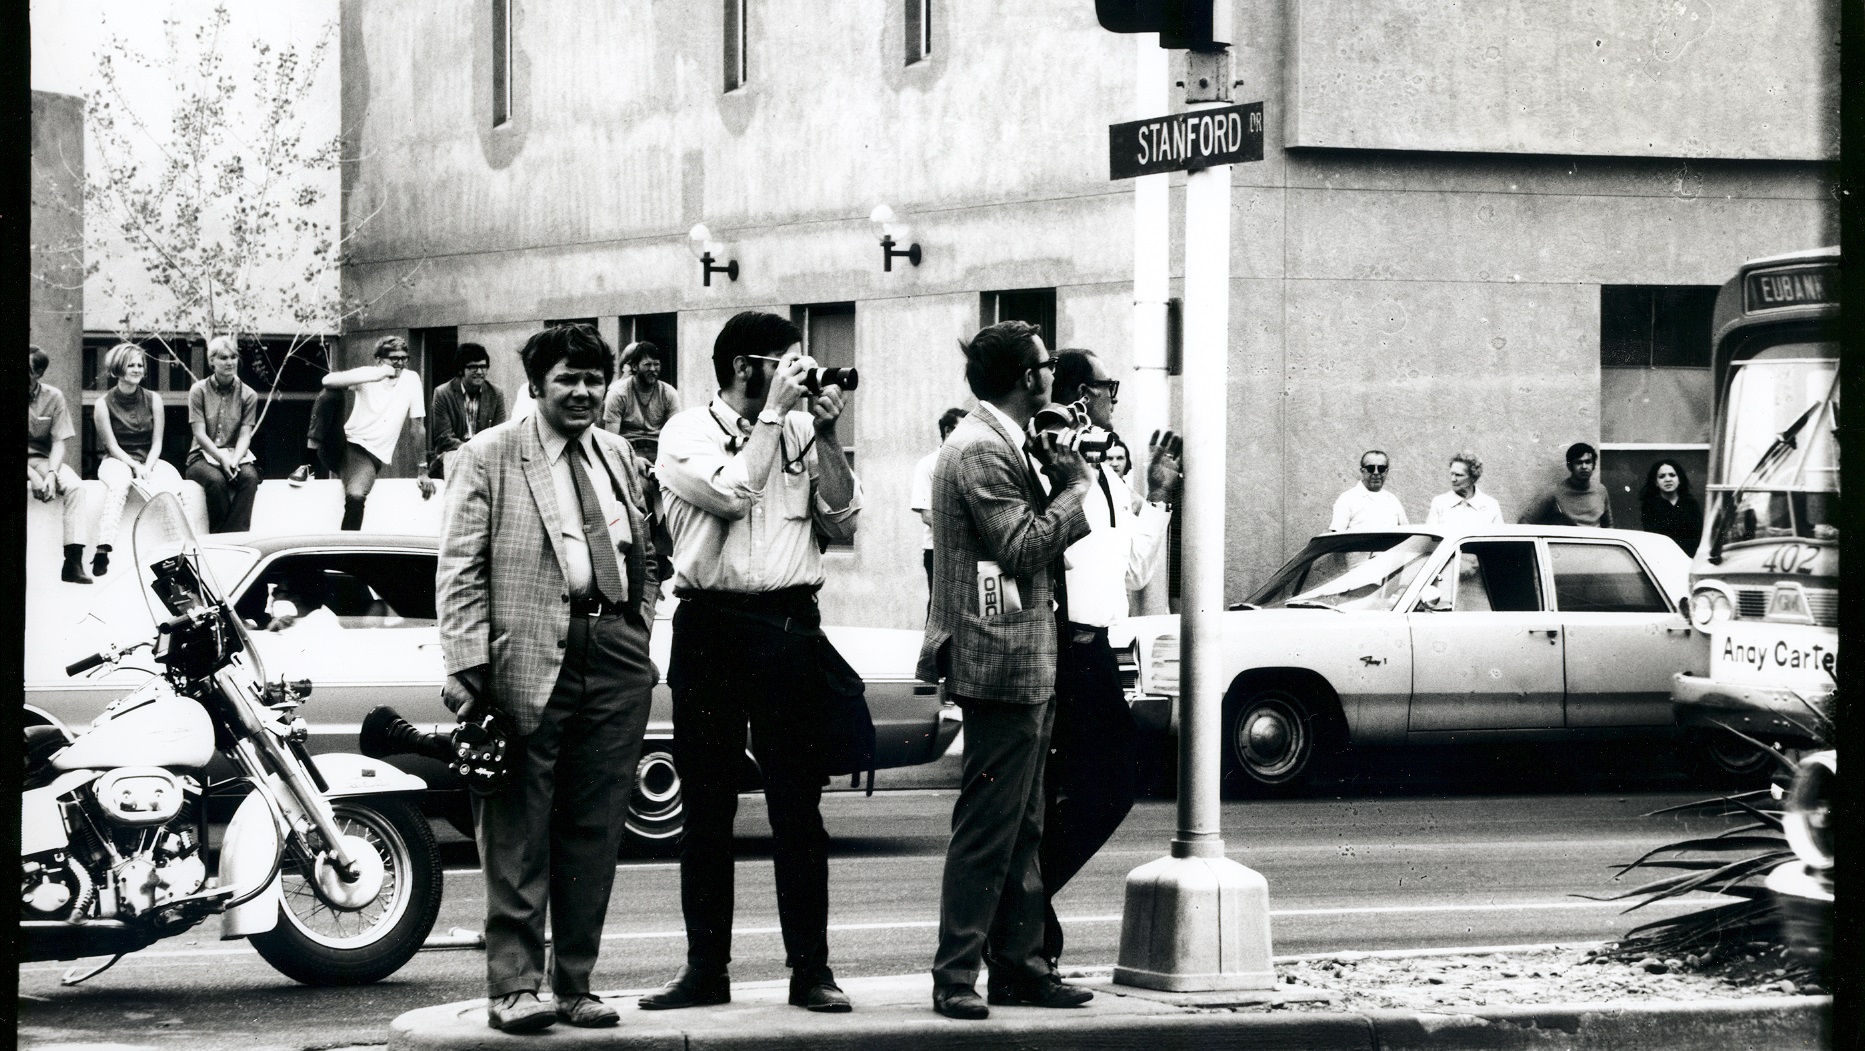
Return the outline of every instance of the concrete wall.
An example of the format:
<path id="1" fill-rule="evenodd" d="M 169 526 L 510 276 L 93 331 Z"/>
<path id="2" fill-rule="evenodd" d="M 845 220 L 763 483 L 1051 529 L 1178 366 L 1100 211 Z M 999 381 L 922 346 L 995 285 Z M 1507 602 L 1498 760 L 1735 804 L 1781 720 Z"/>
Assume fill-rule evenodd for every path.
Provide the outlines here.
<path id="1" fill-rule="evenodd" d="M 30 254 L 29 341 L 44 350 L 51 358 L 44 380 L 65 393 L 76 413 L 82 378 L 83 274 L 84 269 L 82 199 L 84 180 L 84 99 L 73 96 L 33 90 L 31 97 Z M 68 450 L 67 463 L 75 463 L 75 452 Z"/>
<path id="2" fill-rule="evenodd" d="M 490 127 L 490 24 L 383 0 L 344 2 L 344 109 L 362 162 L 347 172 L 350 213 L 375 217 L 359 231 L 347 289 L 374 300 L 372 327 L 452 325 L 493 349 L 493 381 L 515 390 L 517 345 L 545 318 L 679 311 L 681 392 L 695 406 L 714 393 L 709 349 L 722 322 L 737 310 L 854 301 L 863 431 L 854 439 L 867 502 L 854 551 L 832 554 L 824 609 L 836 621 L 917 627 L 925 599 L 916 518 L 905 505 L 910 465 L 935 445 L 937 414 L 966 398 L 954 343 L 977 328 L 980 291 L 1054 287 L 1059 343 L 1099 349 L 1120 377 L 1131 375 L 1131 186 L 1106 180 L 1106 124 L 1131 118 L 1134 41 L 1098 30 L 1089 4 L 1063 0 L 1006 7 L 977 0 L 934 3 L 934 56 L 905 67 L 899 5 L 753 5 L 749 84 L 722 93 L 717 3 L 517 5 L 515 119 Z M 1468 445 L 1489 462 L 1483 485 L 1513 511 L 1558 474 L 1567 443 L 1601 438 L 1598 303 L 1601 284 L 1720 284 L 1744 258 L 1837 241 L 1825 117 L 1838 77 L 1820 48 L 1821 11 L 1778 3 L 1712 12 L 1712 30 L 1672 54 L 1660 76 L 1722 86 L 1666 95 L 1661 117 L 1620 68 L 1567 61 L 1559 19 L 1582 20 L 1579 8 L 1464 10 L 1464 23 L 1425 3 L 1340 4 L 1337 49 L 1311 0 L 1236 0 L 1238 101 L 1266 102 L 1266 160 L 1233 169 L 1228 586 L 1236 600 L 1322 527 L 1366 446 L 1393 454 L 1392 486 L 1416 519 L 1444 488 L 1447 456 Z M 1416 135 L 1374 90 L 1315 109 L 1315 86 L 1363 75 L 1385 41 L 1398 68 L 1435 69 L 1447 111 L 1425 109 Z M 866 214 L 882 201 L 915 225 L 924 263 L 883 272 Z M 703 286 L 684 231 L 705 220 L 743 269 Z M 1481 38 L 1519 54 L 1515 75 L 1485 81 L 1462 47 Z M 1565 106 L 1517 118 L 1515 90 L 1532 90 L 1540 68 Z M 1770 124 L 1751 152 L 1705 147 L 1741 120 Z M 1738 18 L 1771 20 L 1773 39 L 1744 52 L 1727 43 Z M 1605 4 L 1615 41 L 1631 40 L 1642 8 Z M 1182 279 L 1182 190 L 1174 184 L 1172 287 Z M 1116 423 L 1136 447 L 1160 421 L 1132 419 L 1124 405 Z M 1636 149 L 1626 130 L 1660 126 L 1686 130 Z M 1727 96 L 1752 89 L 1768 96 L 1731 115 Z M 1380 149 L 1310 148 L 1320 127 L 1334 146 L 1380 144 Z M 1446 20 L 1454 48 L 1425 46 Z M 403 56 L 415 50 L 437 58 L 409 71 Z M 1596 109 L 1613 120 L 1574 123 Z"/>

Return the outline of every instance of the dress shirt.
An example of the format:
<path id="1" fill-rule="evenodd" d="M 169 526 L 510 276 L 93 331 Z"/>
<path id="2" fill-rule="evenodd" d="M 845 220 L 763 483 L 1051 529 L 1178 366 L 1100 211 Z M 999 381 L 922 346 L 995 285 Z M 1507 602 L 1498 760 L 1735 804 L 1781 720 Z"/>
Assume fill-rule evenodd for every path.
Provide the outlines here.
<path id="1" fill-rule="evenodd" d="M 554 429 L 540 416 L 533 415 L 533 423 L 549 464 L 558 506 L 561 531 L 566 554 L 566 581 L 572 596 L 587 597 L 597 595 L 588 543 L 582 523 L 581 505 L 567 455 L 570 446 L 568 438 Z M 623 587 L 627 589 L 627 562 L 621 551 L 633 540 L 625 510 L 614 493 L 614 482 L 597 451 L 592 437 L 586 429 L 577 439 L 585 456 L 584 467 L 596 492 L 602 517 L 608 524 L 611 542 L 617 545 L 616 559 Z"/>
<path id="2" fill-rule="evenodd" d="M 1334 504 L 1329 533 L 1355 529 L 1370 529 L 1402 527 L 1410 524 L 1401 502 L 1390 490 L 1370 491 L 1361 483 L 1341 493 Z"/>
<path id="3" fill-rule="evenodd" d="M 1477 526 L 1506 524 L 1499 503 L 1495 498 L 1474 489 L 1469 499 L 1461 498 L 1454 490 L 1432 498 L 1426 524 L 1470 527 Z"/>
<path id="4" fill-rule="evenodd" d="M 1097 467 L 1100 479 L 1083 499 L 1083 508 L 1092 532 L 1068 547 L 1065 556 L 1069 619 L 1073 623 L 1103 628 L 1128 615 L 1128 590 L 1143 588 L 1152 578 L 1164 549 L 1170 515 L 1161 504 L 1145 503 L 1136 516 L 1131 495 L 1124 480 L 1105 462 Z"/>
<path id="5" fill-rule="evenodd" d="M 672 416 L 661 431 L 656 476 L 661 487 L 673 552 L 676 588 L 758 593 L 823 582 L 821 555 L 815 536 L 817 528 L 832 539 L 851 539 L 862 502 L 862 488 L 856 478 L 847 507 L 831 508 L 816 489 L 820 470 L 812 415 L 792 410 L 783 420 L 780 446 L 766 479 L 751 479 L 742 453 L 755 425 L 717 396 L 706 406 L 685 410 Z"/>
<path id="6" fill-rule="evenodd" d="M 932 504 L 932 479 L 939 452 L 935 450 L 915 462 L 910 487 L 910 509 L 916 512 L 930 511 Z M 933 532 L 929 523 L 922 519 L 922 549 L 929 551 L 933 548 Z"/>

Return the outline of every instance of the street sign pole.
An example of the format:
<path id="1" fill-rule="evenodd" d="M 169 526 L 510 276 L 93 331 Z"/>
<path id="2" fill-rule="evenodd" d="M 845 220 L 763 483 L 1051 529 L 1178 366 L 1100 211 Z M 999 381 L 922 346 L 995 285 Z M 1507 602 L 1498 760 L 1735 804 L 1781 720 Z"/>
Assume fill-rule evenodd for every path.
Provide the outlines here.
<path id="1" fill-rule="evenodd" d="M 1229 273 L 1230 163 L 1194 164 L 1186 181 L 1183 437 L 1185 445 L 1181 532 L 1182 548 L 1179 826 L 1168 856 L 1135 868 L 1127 879 L 1119 957 L 1113 977 L 1117 983 L 1177 992 L 1262 991 L 1251 999 L 1270 998 L 1274 987 L 1267 884 L 1262 875 L 1225 857 L 1219 802 L 1223 672 Z M 1197 146 L 1201 153 L 1223 155 L 1224 132 L 1239 108 L 1225 106 L 1230 88 L 1228 53 L 1188 51 L 1188 112 L 1180 123 L 1199 130 L 1219 147 Z M 1160 138 L 1142 131 L 1137 138 L 1151 150 Z M 1167 136 L 1170 156 L 1181 152 L 1180 141 Z M 1254 129 L 1261 130 L 1260 104 Z"/>
<path id="2" fill-rule="evenodd" d="M 1135 429 L 1131 434 L 1132 458 L 1143 478 L 1146 465 L 1140 444 L 1152 430 L 1171 426 L 1168 355 L 1170 174 L 1162 173 L 1136 178 L 1134 185 L 1134 250 L 1132 362 L 1133 374 L 1127 388 Z M 1166 111 L 1168 104 L 1169 52 L 1157 45 L 1157 34 L 1136 34 L 1136 117 Z M 1156 573 L 1140 594 L 1140 614 L 1162 614 L 1168 611 L 1168 574 Z"/>

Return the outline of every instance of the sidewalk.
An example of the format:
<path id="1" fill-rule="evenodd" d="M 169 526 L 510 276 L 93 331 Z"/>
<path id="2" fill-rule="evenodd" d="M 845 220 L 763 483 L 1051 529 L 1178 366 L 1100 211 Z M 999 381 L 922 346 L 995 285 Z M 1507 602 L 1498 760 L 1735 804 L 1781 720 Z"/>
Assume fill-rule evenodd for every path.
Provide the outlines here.
<path id="1" fill-rule="evenodd" d="M 473 1051 L 540 1042 L 565 1048 L 693 1051 L 712 1048 L 844 1051 L 989 1051 L 1032 1051 L 1075 1048 L 1215 1051 L 1220 1048 L 1403 1051 L 1499 1049 L 1633 1049 L 1652 1051 L 1825 1048 L 1830 1046 L 1830 997 L 1774 997 L 1694 1003 L 1639 1002 L 1505 1007 L 1456 1014 L 1380 1011 L 1281 1010 L 1268 1005 L 1223 1006 L 1224 998 L 1202 993 L 1200 1007 L 1180 1006 L 1167 994 L 1113 987 L 1107 978 L 1074 980 L 1097 993 L 1083 1009 L 993 1008 L 985 1021 L 955 1021 L 932 1012 L 930 975 L 917 975 L 846 979 L 841 983 L 856 1005 L 853 1014 L 818 1016 L 787 1005 L 785 981 L 734 984 L 733 1003 L 721 1007 L 650 1013 L 635 1008 L 641 989 L 602 993 L 623 1015 L 616 1029 L 581 1030 L 559 1025 L 539 1036 L 509 1036 L 486 1027 L 483 999 L 410 1011 L 394 1021 L 388 1051 Z"/>

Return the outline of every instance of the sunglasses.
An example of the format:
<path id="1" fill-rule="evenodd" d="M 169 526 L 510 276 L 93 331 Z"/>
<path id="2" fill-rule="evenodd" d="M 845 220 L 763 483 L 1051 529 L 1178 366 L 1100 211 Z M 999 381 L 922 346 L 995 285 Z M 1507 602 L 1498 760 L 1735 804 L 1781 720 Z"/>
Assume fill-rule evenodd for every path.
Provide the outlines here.
<path id="1" fill-rule="evenodd" d="M 1366 465 L 1362 464 L 1360 469 L 1365 472 L 1377 474 L 1385 474 L 1388 470 L 1388 465 L 1379 464 L 1373 465 Z"/>

